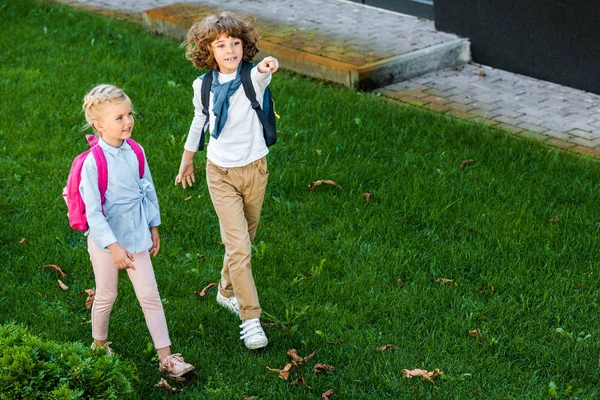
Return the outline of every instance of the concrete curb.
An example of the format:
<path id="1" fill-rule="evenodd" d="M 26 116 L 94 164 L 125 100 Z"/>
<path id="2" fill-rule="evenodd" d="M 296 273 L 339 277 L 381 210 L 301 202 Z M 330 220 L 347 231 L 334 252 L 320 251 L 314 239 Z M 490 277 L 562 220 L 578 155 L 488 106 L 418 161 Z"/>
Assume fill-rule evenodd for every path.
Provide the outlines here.
<path id="1" fill-rule="evenodd" d="M 435 45 L 409 53 L 360 67 L 358 71 L 359 76 L 358 81 L 358 86 L 362 89 L 371 90 L 402 81 L 444 68 L 455 67 L 470 62 L 471 58 L 470 47 L 469 41 L 465 39 L 457 39 L 451 42 Z"/>

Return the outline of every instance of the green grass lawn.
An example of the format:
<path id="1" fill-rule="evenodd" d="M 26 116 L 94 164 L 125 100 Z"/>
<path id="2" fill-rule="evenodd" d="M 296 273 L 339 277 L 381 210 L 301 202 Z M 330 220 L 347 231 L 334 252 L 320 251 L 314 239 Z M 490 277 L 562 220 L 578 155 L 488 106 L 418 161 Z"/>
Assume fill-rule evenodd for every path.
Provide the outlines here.
<path id="1" fill-rule="evenodd" d="M 134 138 L 145 147 L 162 207 L 161 252 L 153 262 L 174 346 L 198 371 L 176 398 L 252 399 L 317 398 L 331 388 L 335 399 L 430 398 L 446 399 L 597 398 L 600 394 L 600 266 L 600 167 L 596 162 L 539 145 L 487 127 L 388 102 L 379 97 L 321 83 L 286 72 L 277 72 L 272 83 L 282 134 L 269 156 L 270 178 L 252 263 L 266 322 L 279 322 L 265 330 L 271 342 L 264 351 L 250 352 L 239 339 L 238 320 L 215 302 L 215 288 L 203 300 L 193 293 L 218 280 L 223 255 L 217 220 L 204 182 L 204 153 L 197 156 L 199 183 L 189 191 L 172 186 L 193 112 L 191 83 L 198 74 L 175 41 L 149 35 L 141 27 L 119 20 L 100 17 L 65 6 L 28 0 L 1 0 L 0 7 L 0 218 L 1 222 L 0 323 L 18 322 L 46 339 L 91 343 L 90 315 L 82 291 L 95 285 L 83 235 L 69 227 L 62 192 L 72 159 L 87 147 L 81 128 L 86 123 L 81 108 L 83 96 L 98 83 L 113 83 L 126 89 L 138 114 Z M 112 314 L 110 339 L 119 357 L 134 362 L 141 378 L 136 387 L 141 399 L 172 398 L 165 389 L 152 386 L 160 379 L 144 320 L 131 286 L 123 274 L 118 299 Z M 318 351 L 284 381 L 265 367 L 282 368 L 290 359 L 285 353 L 294 347 L 302 357 Z M 405 379 L 402 369 L 442 370 L 435 386 L 421 378 Z M 55 263 L 66 271 L 66 293 L 57 286 L 58 274 L 41 266 Z M 324 184 L 310 191 L 307 185 L 319 179 L 334 179 L 343 189 Z M 333 373 L 316 374 L 312 367 L 317 361 L 336 367 Z M 313 390 L 287 384 L 301 375 Z M 375 348 L 390 344 L 399 348 L 381 352 Z M 478 327 L 483 337 L 473 338 L 468 332 Z M 454 280 L 452 285 L 435 282 L 439 277 Z M 461 170 L 462 160 L 476 160 Z"/>

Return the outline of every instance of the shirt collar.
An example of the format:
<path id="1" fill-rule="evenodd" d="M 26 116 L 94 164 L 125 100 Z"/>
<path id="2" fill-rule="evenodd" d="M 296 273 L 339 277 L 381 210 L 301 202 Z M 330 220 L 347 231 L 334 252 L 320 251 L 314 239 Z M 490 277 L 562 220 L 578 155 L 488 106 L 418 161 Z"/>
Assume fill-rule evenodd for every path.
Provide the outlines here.
<path id="1" fill-rule="evenodd" d="M 98 139 L 98 144 L 104 151 L 114 155 L 118 155 L 118 153 L 122 150 L 131 150 L 131 146 L 129 144 L 125 139 L 122 144 L 120 148 L 116 148 L 112 146 L 107 143 L 100 137 Z"/>

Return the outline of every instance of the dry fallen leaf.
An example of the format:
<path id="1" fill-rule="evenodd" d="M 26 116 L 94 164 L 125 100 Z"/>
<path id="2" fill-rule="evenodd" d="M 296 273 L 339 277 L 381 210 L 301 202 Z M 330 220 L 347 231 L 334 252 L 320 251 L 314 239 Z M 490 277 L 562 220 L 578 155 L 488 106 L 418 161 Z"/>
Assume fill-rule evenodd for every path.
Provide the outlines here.
<path id="1" fill-rule="evenodd" d="M 180 390 L 176 388 L 169 385 L 167 381 L 163 378 L 161 378 L 158 383 L 153 386 L 158 387 L 163 387 L 168 391 L 173 392 L 177 392 Z"/>
<path id="2" fill-rule="evenodd" d="M 481 77 L 485 77 L 486 75 L 484 71 L 477 71 L 475 74 Z"/>
<path id="3" fill-rule="evenodd" d="M 85 301 L 86 308 L 89 309 L 92 307 L 94 301 L 95 295 L 95 289 L 93 288 L 91 289 L 87 289 L 83 291 L 87 294 L 88 294 L 88 296 Z"/>
<path id="4" fill-rule="evenodd" d="M 289 378 L 290 371 L 295 367 L 300 365 L 314 356 L 317 350 L 312 353 L 306 357 L 300 357 L 297 353 L 297 349 L 290 349 L 287 353 L 293 361 L 285 365 L 284 369 L 277 369 L 266 366 L 267 369 L 274 372 L 277 372 L 280 378 L 286 380 Z"/>
<path id="5" fill-rule="evenodd" d="M 440 277 L 435 280 L 436 283 L 445 283 L 445 284 L 450 286 L 451 285 L 455 282 L 452 280 Z"/>
<path id="6" fill-rule="evenodd" d="M 390 344 L 380 347 L 376 347 L 376 351 L 384 351 L 394 349 L 399 349 L 399 347 L 391 344 Z"/>
<path id="7" fill-rule="evenodd" d="M 434 376 L 444 374 L 438 369 L 433 370 L 435 371 L 430 372 L 426 370 L 418 369 L 411 370 L 405 369 L 403 369 L 402 372 L 405 376 L 406 378 L 410 378 L 420 376 L 429 381 L 433 384 L 435 385 L 435 383 L 432 378 Z"/>
<path id="8" fill-rule="evenodd" d="M 478 340 L 485 338 L 484 337 L 484 336 L 481 332 L 480 328 L 476 328 L 468 331 L 469 336 L 476 338 Z"/>
<path id="9" fill-rule="evenodd" d="M 58 284 L 63 291 L 67 291 L 69 289 L 68 286 L 66 286 L 60 279 L 56 282 L 58 282 Z"/>
<path id="10" fill-rule="evenodd" d="M 204 297 L 209 289 L 217 285 L 218 284 L 217 282 L 213 282 L 206 286 L 201 292 L 195 291 L 194 293 L 199 297 Z"/>
<path id="11" fill-rule="evenodd" d="M 311 391 L 312 389 L 312 387 L 308 385 L 305 384 L 305 381 L 303 376 L 299 376 L 299 377 L 288 385 L 293 386 L 300 386 L 307 390 Z"/>
<path id="12" fill-rule="evenodd" d="M 205 258 L 205 254 L 198 254 L 198 258 L 200 259 L 204 259 Z"/>
<path id="13" fill-rule="evenodd" d="M 460 168 L 463 169 L 467 166 L 472 164 L 476 161 L 472 159 L 466 159 L 468 160 L 464 160 L 460 165 Z"/>
<path id="14" fill-rule="evenodd" d="M 400 279 L 398 279 L 397 284 L 399 288 L 403 288 L 404 284 L 402 280 Z"/>
<path id="15" fill-rule="evenodd" d="M 22 238 L 18 243 L 18 244 L 22 244 L 28 241 L 27 240 L 26 238 Z"/>
<path id="16" fill-rule="evenodd" d="M 372 193 L 368 192 L 364 193 L 363 192 L 363 196 L 367 203 L 372 199 L 373 195 Z"/>
<path id="17" fill-rule="evenodd" d="M 311 183 L 308 187 L 311 191 L 312 190 L 319 186 L 323 184 L 327 184 L 335 186 L 339 188 L 340 189 L 342 189 L 342 187 L 336 182 L 332 180 L 319 180 Z"/>
<path id="18" fill-rule="evenodd" d="M 554 217 L 554 218 L 546 220 L 548 222 L 555 223 L 559 222 L 560 219 L 558 215 Z"/>
<path id="19" fill-rule="evenodd" d="M 176 382 L 184 382 L 188 380 L 182 376 L 180 377 L 170 377 L 168 378 Z"/>
<path id="20" fill-rule="evenodd" d="M 462 70 L 458 67 L 453 67 L 452 69 L 455 71 L 460 71 Z"/>
<path id="21" fill-rule="evenodd" d="M 315 373 L 320 373 L 328 371 L 330 372 L 334 372 L 335 370 L 335 368 L 333 366 L 321 363 L 318 363 L 314 365 L 314 369 Z"/>
<path id="22" fill-rule="evenodd" d="M 61 268 L 56 265 L 55 265 L 49 264 L 51 265 L 43 265 L 42 268 L 51 269 L 60 273 L 61 277 L 61 278 L 65 278 L 67 276 L 66 273 L 63 272 Z"/>
<path id="23" fill-rule="evenodd" d="M 303 385 L 305 382 L 303 376 L 299 376 L 297 379 L 290 383 L 290 385 Z"/>
<path id="24" fill-rule="evenodd" d="M 294 366 L 298 366 L 312 358 L 315 354 L 317 350 L 316 350 L 306 357 L 303 358 L 298 355 L 296 349 L 289 349 L 287 353 L 290 357 Z"/>
<path id="25" fill-rule="evenodd" d="M 328 400 L 332 397 L 334 393 L 332 389 L 330 389 L 321 394 L 322 399 L 324 400 Z"/>
<path id="26" fill-rule="evenodd" d="M 336 345 L 341 344 L 345 341 L 343 339 L 339 339 L 334 341 L 329 341 L 328 344 Z"/>
<path id="27" fill-rule="evenodd" d="M 271 368 L 268 366 L 266 366 L 267 369 L 274 372 L 277 372 L 280 378 L 286 380 L 289 378 L 289 374 L 292 368 L 292 364 L 288 363 L 283 369 L 279 370 L 280 369 Z"/>

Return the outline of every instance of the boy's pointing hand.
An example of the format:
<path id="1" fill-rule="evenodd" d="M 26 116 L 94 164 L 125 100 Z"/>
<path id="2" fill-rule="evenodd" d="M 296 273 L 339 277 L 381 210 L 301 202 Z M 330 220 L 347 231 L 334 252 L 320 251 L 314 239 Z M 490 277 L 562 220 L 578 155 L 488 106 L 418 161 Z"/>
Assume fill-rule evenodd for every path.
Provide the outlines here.
<path id="1" fill-rule="evenodd" d="M 277 71 L 279 66 L 278 60 L 276 58 L 272 57 L 268 56 L 270 57 L 265 57 L 258 65 L 257 67 L 259 72 L 264 73 L 270 72 L 273 73 Z"/>

